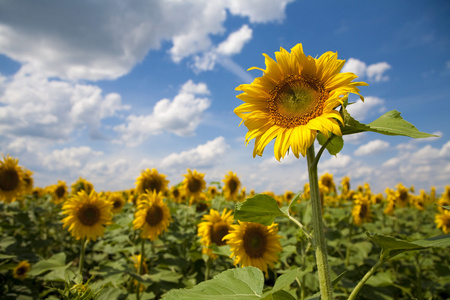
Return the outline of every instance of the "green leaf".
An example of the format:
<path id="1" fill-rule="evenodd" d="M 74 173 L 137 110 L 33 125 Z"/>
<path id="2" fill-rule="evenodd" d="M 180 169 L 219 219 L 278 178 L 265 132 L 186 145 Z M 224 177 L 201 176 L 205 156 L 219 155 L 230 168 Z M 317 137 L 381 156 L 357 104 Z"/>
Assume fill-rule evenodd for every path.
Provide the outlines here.
<path id="1" fill-rule="evenodd" d="M 450 210 L 450 206 L 444 206 L 437 204 L 435 204 L 435 205 L 445 209 L 448 210 Z"/>
<path id="2" fill-rule="evenodd" d="M 72 263 L 70 263 L 66 265 L 65 262 L 66 258 L 66 254 L 63 252 L 56 254 L 51 257 L 47 260 L 43 260 L 36 263 L 31 269 L 29 273 L 30 275 L 35 276 L 43 273 L 47 271 L 54 271 L 59 268 L 67 269 Z"/>
<path id="3" fill-rule="evenodd" d="M 194 300 L 203 299 L 261 299 L 264 282 L 264 277 L 262 271 L 254 267 L 244 267 L 246 268 L 232 269 L 228 270 L 216 276 L 212 279 L 201 283 L 195 286 L 191 289 L 184 289 L 170 290 L 167 294 L 163 295 L 162 299 L 169 300 L 173 299 L 176 300 L 181 299 L 185 300 L 190 299 Z"/>
<path id="4" fill-rule="evenodd" d="M 397 135 L 406 136 L 414 138 L 419 138 L 436 137 L 436 135 L 421 132 L 412 124 L 408 122 L 401 117 L 401 113 L 395 110 L 387 112 L 374 121 L 368 124 L 363 124 L 353 119 L 347 111 L 344 109 L 341 111 L 343 112 L 344 120 L 345 125 L 342 131 L 342 135 L 346 135 L 366 131 L 370 131 L 386 135 L 391 135 L 395 136 Z"/>
<path id="5" fill-rule="evenodd" d="M 279 291 L 271 295 L 273 300 L 294 300 L 297 298 L 294 298 L 291 294 L 286 291 L 282 290 Z"/>
<path id="6" fill-rule="evenodd" d="M 440 248 L 446 247 L 450 247 L 450 234 L 445 234 L 447 235 L 441 235 L 427 239 L 414 241 L 414 245 L 415 244 L 426 247 L 442 247 Z"/>
<path id="7" fill-rule="evenodd" d="M 333 135 L 330 137 L 330 141 L 326 146 L 326 148 L 330 155 L 336 155 L 343 149 L 344 143 L 342 136 L 339 136 Z M 327 142 L 328 138 L 326 138 L 323 134 L 319 132 L 317 136 L 318 141 L 321 146 L 322 146 Z"/>
<path id="8" fill-rule="evenodd" d="M 300 268 L 297 268 L 289 270 L 280 276 L 276 281 L 272 290 L 273 291 L 279 291 L 283 289 L 288 288 L 295 280 L 299 275 Z"/>
<path id="9" fill-rule="evenodd" d="M 276 217 L 287 217 L 280 209 L 276 200 L 269 196 L 264 194 L 259 194 L 247 199 L 242 203 L 237 203 L 234 215 L 234 219 L 242 221 L 259 223 L 267 226 L 271 225 Z"/>

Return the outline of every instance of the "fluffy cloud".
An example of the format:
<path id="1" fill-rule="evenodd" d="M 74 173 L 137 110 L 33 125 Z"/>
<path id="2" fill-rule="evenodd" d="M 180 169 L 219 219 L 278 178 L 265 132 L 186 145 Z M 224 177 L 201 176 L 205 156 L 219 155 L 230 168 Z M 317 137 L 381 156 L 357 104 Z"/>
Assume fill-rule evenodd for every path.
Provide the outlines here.
<path id="1" fill-rule="evenodd" d="M 363 98 L 366 100 L 363 102 L 359 99 L 353 104 L 347 106 L 347 109 L 351 116 L 360 121 L 365 121 L 366 117 L 374 113 L 383 113 L 386 109 L 384 105 L 385 101 L 377 97 L 369 96 Z"/>
<path id="2" fill-rule="evenodd" d="M 173 153 L 164 158 L 159 165 L 162 169 L 175 168 L 180 169 L 204 167 L 209 167 L 218 163 L 222 158 L 230 146 L 226 142 L 224 137 L 220 136 L 204 144 L 200 145 L 195 148 L 179 153 Z"/>
<path id="3" fill-rule="evenodd" d="M 0 108 L 0 135 L 9 136 L 13 135 L 17 137 L 24 136 L 41 137 L 56 140 L 67 140 L 76 129 L 88 128 L 92 137 L 98 137 L 102 119 L 115 116 L 121 111 L 130 108 L 122 104 L 120 95 L 113 93 L 102 95 L 102 90 L 96 86 L 55 80 L 51 80 L 44 74 L 39 73 L 29 65 L 25 65 L 15 75 L 6 81 L 3 92 L 0 96 L 0 103 L 4 103 Z"/>
<path id="4" fill-rule="evenodd" d="M 223 24 L 227 17 L 227 10 L 233 15 L 248 17 L 250 22 L 262 22 L 279 21 L 283 19 L 286 6 L 291 0 L 239 1 L 235 0 L 215 1 L 204 0 L 166 1 L 162 0 L 125 2 L 121 1 L 96 2 L 81 0 L 74 3 L 70 2 L 44 3 L 37 5 L 31 0 L 18 2 L 12 1 L 2 4 L 2 18 L 0 22 L 0 52 L 17 61 L 47 72 L 53 77 L 75 80 L 82 79 L 96 80 L 117 78 L 129 72 L 134 65 L 142 60 L 151 49 L 158 49 L 163 41 L 171 41 L 172 46 L 169 52 L 174 62 L 178 62 L 185 58 L 198 53 L 210 50 L 212 46 L 211 35 L 223 34 L 225 30 Z M 241 37 L 234 35 L 233 40 L 237 46 Z M 238 47 L 231 50 L 236 51 Z"/>
<path id="5" fill-rule="evenodd" d="M 172 101 L 168 99 L 163 99 L 157 102 L 153 109 L 152 114 L 139 116 L 131 115 L 127 117 L 127 123 L 113 127 L 122 136 L 116 142 L 127 144 L 129 146 L 137 146 L 152 135 L 156 135 L 165 131 L 173 133 L 180 136 L 189 136 L 194 134 L 195 130 L 202 119 L 203 113 L 210 105 L 210 99 L 203 97 L 195 97 L 198 95 L 205 95 L 209 94 L 206 84 L 202 83 L 196 84 L 190 80 L 182 86 L 179 92 Z"/>
<path id="6" fill-rule="evenodd" d="M 354 153 L 357 156 L 369 155 L 374 154 L 381 152 L 385 150 L 389 147 L 389 143 L 381 140 L 373 140 L 366 144 L 359 147 Z"/>
<path id="7" fill-rule="evenodd" d="M 93 150 L 89 147 L 85 146 L 77 147 L 66 148 L 59 150 L 54 150 L 49 154 L 43 157 L 43 164 L 47 169 L 52 170 L 56 170 L 75 169 L 83 166 L 88 160 L 94 156 L 99 156 L 103 154 L 102 152 Z"/>
<path id="8" fill-rule="evenodd" d="M 379 82 L 382 81 L 386 81 L 390 78 L 384 73 L 392 67 L 386 62 L 381 62 L 369 65 L 355 58 L 349 58 L 346 62 L 341 72 L 350 72 L 354 73 L 360 77 L 360 79 L 364 79 L 366 77 L 371 81 Z"/>

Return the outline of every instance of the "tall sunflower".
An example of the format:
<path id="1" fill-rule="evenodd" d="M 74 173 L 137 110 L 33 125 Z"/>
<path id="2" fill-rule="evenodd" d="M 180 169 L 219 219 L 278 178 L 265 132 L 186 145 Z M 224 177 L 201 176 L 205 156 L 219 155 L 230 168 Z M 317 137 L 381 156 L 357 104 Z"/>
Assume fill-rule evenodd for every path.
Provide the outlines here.
<path id="1" fill-rule="evenodd" d="M 201 238 L 202 247 L 202 253 L 207 255 L 214 259 L 218 256 L 212 253 L 212 249 L 209 247 L 213 244 L 216 244 L 218 246 L 226 245 L 226 241 L 223 240 L 223 237 L 228 234 L 230 229 L 233 222 L 233 218 L 231 210 L 224 209 L 221 215 L 217 210 L 211 209 L 209 213 L 203 216 L 202 221 L 198 225 L 198 234 Z"/>
<path id="2" fill-rule="evenodd" d="M 320 181 L 319 184 L 321 184 L 323 188 L 324 193 L 327 194 L 332 193 L 336 193 L 336 187 L 335 183 L 333 179 L 333 175 L 328 173 L 326 173 L 322 175 L 319 180 Z"/>
<path id="3" fill-rule="evenodd" d="M 3 161 L 0 161 L 0 201 L 4 201 L 6 203 L 10 203 L 16 200 L 16 198 L 24 194 L 25 188 L 25 183 L 23 179 L 24 173 L 22 167 L 18 166 L 18 159 L 13 158 L 8 155 L 5 157 L 3 154 Z"/>
<path id="4" fill-rule="evenodd" d="M 67 227 L 72 236 L 76 238 L 77 240 L 86 238 L 92 240 L 96 240 L 98 237 L 103 236 L 105 227 L 111 223 L 111 204 L 98 195 L 94 190 L 89 194 L 82 190 L 75 195 L 73 195 L 66 201 L 65 201 L 62 207 L 62 214 L 67 216 L 62 220 L 63 224 L 63 229 Z"/>
<path id="5" fill-rule="evenodd" d="M 246 143 L 255 138 L 255 144 L 253 156 L 262 155 L 264 149 L 271 140 L 275 139 L 274 153 L 277 160 L 285 156 L 289 148 L 298 159 L 300 153 L 305 157 L 307 148 L 314 142 L 318 130 L 327 137 L 332 133 L 338 136 L 342 135 L 339 122 L 343 125 L 343 120 L 336 108 L 346 100 L 349 93 L 360 94 L 357 86 L 368 85 L 363 82 L 351 82 L 358 77 L 352 73 L 339 73 L 344 65 L 345 61 L 337 59 L 337 53 L 327 52 L 317 58 L 304 55 L 302 44 L 298 44 L 292 48 L 290 53 L 281 47 L 279 52 L 275 52 L 276 61 L 264 53 L 266 69 L 254 67 L 248 70 L 257 69 L 263 71 L 263 76 L 257 78 L 250 84 L 242 84 L 235 89 L 244 92 L 236 97 L 245 102 L 234 110 L 247 128 Z"/>
<path id="6" fill-rule="evenodd" d="M 135 190 L 136 194 L 143 194 L 148 190 L 151 192 L 155 191 L 157 193 L 161 192 L 165 193 L 168 189 L 168 185 L 169 181 L 165 179 L 166 175 L 157 173 L 159 172 L 154 168 L 150 169 L 152 170 L 148 169 L 142 171 L 140 176 L 136 179 L 136 186 Z"/>
<path id="7" fill-rule="evenodd" d="M 206 187 L 206 183 L 204 179 L 203 179 L 205 174 L 201 173 L 199 173 L 194 169 L 193 173 L 190 169 L 186 169 L 188 173 L 184 175 L 184 179 L 182 183 L 186 196 L 191 197 L 198 198 Z"/>
<path id="8" fill-rule="evenodd" d="M 52 197 L 52 202 L 56 203 L 54 204 L 59 204 L 61 203 L 67 198 L 68 194 L 68 188 L 65 182 L 65 181 L 58 180 L 58 183 L 50 188 L 50 190 Z"/>
<path id="9" fill-rule="evenodd" d="M 241 183 L 239 178 L 236 174 L 231 171 L 229 173 L 225 175 L 225 177 L 222 181 L 224 182 L 224 186 L 223 191 L 224 191 L 224 195 L 227 200 L 236 201 Z"/>
<path id="10" fill-rule="evenodd" d="M 396 196 L 397 200 L 396 205 L 397 203 L 397 207 L 405 207 L 409 204 L 411 196 L 409 193 L 409 189 L 402 185 L 404 184 L 400 183 L 395 187 L 397 187 Z"/>
<path id="11" fill-rule="evenodd" d="M 89 195 L 94 189 L 93 184 L 84 178 L 81 177 L 71 185 L 71 194 L 74 195 L 83 190 L 84 191 Z"/>
<path id="12" fill-rule="evenodd" d="M 112 192 L 114 193 L 110 193 L 107 198 L 107 201 L 111 203 L 111 212 L 114 214 L 116 214 L 120 212 L 123 208 L 126 202 L 125 198 L 123 196 L 122 192 Z"/>
<path id="13" fill-rule="evenodd" d="M 163 232 L 167 230 L 171 220 L 169 208 L 163 201 L 163 196 L 162 192 L 157 193 L 154 191 L 152 192 L 147 192 L 140 195 L 137 201 L 138 205 L 135 214 L 135 218 L 133 222 L 133 229 L 136 230 L 141 229 L 141 238 L 146 238 L 152 241 L 158 238 Z"/>
<path id="14" fill-rule="evenodd" d="M 275 263 L 278 261 L 278 253 L 282 251 L 282 248 L 279 239 L 282 237 L 278 235 L 278 228 L 276 223 L 269 226 L 265 226 L 258 223 L 244 222 L 240 222 L 236 225 L 231 225 L 232 229 L 223 239 L 226 240 L 232 252 L 230 257 L 234 259 L 234 265 L 240 264 L 241 267 L 250 266 L 256 267 L 265 272 L 266 276 L 268 275 L 268 267 L 273 268 Z"/>
<path id="15" fill-rule="evenodd" d="M 22 261 L 13 269 L 13 277 L 17 279 L 21 279 L 21 280 L 25 279 L 27 275 L 31 268 L 31 267 L 28 261 L 26 260 Z"/>
<path id="16" fill-rule="evenodd" d="M 354 196 L 355 202 L 354 200 L 354 205 L 352 210 L 353 222 L 355 225 L 360 226 L 365 222 L 371 222 L 372 218 L 371 207 L 371 200 L 369 195 L 358 194 Z"/>

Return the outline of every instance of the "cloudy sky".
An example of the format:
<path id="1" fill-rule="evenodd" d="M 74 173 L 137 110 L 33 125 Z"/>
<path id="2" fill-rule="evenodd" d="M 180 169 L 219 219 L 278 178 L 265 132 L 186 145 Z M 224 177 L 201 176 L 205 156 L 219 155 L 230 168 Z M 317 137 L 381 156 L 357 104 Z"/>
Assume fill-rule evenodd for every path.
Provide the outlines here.
<path id="1" fill-rule="evenodd" d="M 246 148 L 244 142 L 245 126 L 239 127 L 240 120 L 232 111 L 241 103 L 234 88 L 262 75 L 260 71 L 245 71 L 253 65 L 265 69 L 263 52 L 272 57 L 282 47 L 289 50 L 298 43 L 302 43 L 306 54 L 315 57 L 327 51 L 338 51 L 338 58 L 346 60 L 345 71 L 352 71 L 371 86 L 360 88 L 366 103 L 358 102 L 348 109 L 358 120 L 368 123 L 387 111 L 396 109 L 420 130 L 441 136 L 422 140 L 365 133 L 345 137 L 344 150 L 335 157 L 325 153 L 319 165 L 319 174 L 332 173 L 337 183 L 347 174 L 353 186 L 367 182 L 379 193 L 401 182 L 405 185 L 427 190 L 434 185 L 441 191 L 450 181 L 450 127 L 448 122 L 450 89 L 450 3 L 446 1 L 370 1 L 240 0 L 68 1 L 1 0 L 0 5 L 0 153 L 17 157 L 21 165 L 33 171 L 36 185 L 43 187 L 64 179 L 69 185 L 81 176 L 92 182 L 97 190 L 119 190 L 132 188 L 142 169 L 153 168 L 166 175 L 172 186 L 181 181 L 188 167 L 204 173 L 207 182 L 220 180 L 230 171 L 237 173 L 247 190 L 283 192 L 287 190 L 299 191 L 307 181 L 306 160 L 288 157 L 280 163 L 273 158 L 273 142 L 261 157 L 252 158 L 253 142 Z"/>

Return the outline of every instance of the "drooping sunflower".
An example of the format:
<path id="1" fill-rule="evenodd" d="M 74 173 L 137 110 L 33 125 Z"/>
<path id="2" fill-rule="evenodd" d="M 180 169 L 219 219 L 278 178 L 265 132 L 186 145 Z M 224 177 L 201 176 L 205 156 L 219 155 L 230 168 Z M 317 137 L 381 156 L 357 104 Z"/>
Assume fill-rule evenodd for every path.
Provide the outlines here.
<path id="1" fill-rule="evenodd" d="M 186 169 L 188 173 L 184 175 L 184 179 L 182 183 L 186 196 L 191 197 L 198 198 L 206 187 L 206 183 L 204 179 L 203 179 L 205 174 L 201 173 L 199 173 L 194 169 L 193 173 L 190 169 Z"/>
<path id="2" fill-rule="evenodd" d="M 436 214 L 435 218 L 435 222 L 437 226 L 437 228 L 441 228 L 442 230 L 445 234 L 449 234 L 450 232 L 450 211 L 445 209 L 438 214 Z"/>
<path id="3" fill-rule="evenodd" d="M 62 214 L 67 216 L 62 220 L 63 224 L 63 229 L 67 227 L 72 236 L 78 240 L 87 238 L 85 239 L 95 240 L 104 234 L 105 226 L 111 224 L 112 215 L 111 212 L 111 205 L 109 202 L 105 201 L 103 197 L 99 197 L 93 189 L 89 195 L 83 189 L 75 195 L 73 195 L 65 201 L 62 207 Z"/>
<path id="4" fill-rule="evenodd" d="M 228 234 L 230 229 L 233 222 L 233 218 L 231 210 L 224 209 L 221 214 L 217 211 L 211 208 L 210 212 L 202 217 L 202 221 L 198 225 L 198 234 L 201 238 L 202 247 L 202 253 L 207 255 L 214 259 L 218 256 L 212 253 L 210 246 L 215 243 L 218 247 L 227 244 L 222 238 Z"/>
<path id="5" fill-rule="evenodd" d="M 121 192 L 113 192 L 115 193 L 110 193 L 107 198 L 107 201 L 111 203 L 111 212 L 114 214 L 116 214 L 120 212 L 123 208 L 126 202 L 126 201 Z"/>
<path id="6" fill-rule="evenodd" d="M 13 269 L 13 276 L 14 278 L 22 280 L 26 278 L 27 275 L 31 268 L 31 267 L 28 261 L 26 260 L 22 261 Z"/>
<path id="7" fill-rule="evenodd" d="M 371 200 L 369 195 L 360 194 L 356 194 L 354 197 L 354 205 L 352 210 L 353 222 L 355 225 L 360 226 L 364 223 L 367 222 L 371 222 L 372 220 L 371 205 Z"/>
<path id="8" fill-rule="evenodd" d="M 25 187 L 23 179 L 24 173 L 22 168 L 18 164 L 18 159 L 13 158 L 8 155 L 5 157 L 3 154 L 3 161 L 0 161 L 0 201 L 4 201 L 6 203 L 10 203 L 14 201 L 24 193 Z"/>
<path id="9" fill-rule="evenodd" d="M 149 239 L 153 241 L 159 237 L 164 231 L 166 231 L 170 223 L 171 218 L 169 208 L 163 201 L 163 196 L 162 192 L 157 193 L 155 191 L 151 192 L 147 192 L 140 195 L 137 201 L 138 205 L 135 214 L 135 218 L 133 222 L 133 230 L 141 230 L 140 237 Z"/>
<path id="10" fill-rule="evenodd" d="M 265 272 L 267 278 L 268 275 L 268 267 L 273 268 L 275 263 L 278 261 L 278 253 L 282 251 L 282 248 L 279 239 L 282 237 L 278 235 L 278 228 L 276 223 L 269 226 L 265 226 L 258 223 L 244 222 L 240 222 L 236 225 L 231 225 L 230 233 L 226 235 L 223 239 L 226 240 L 232 253 L 230 257 L 234 259 L 234 265 L 240 264 L 241 267 L 252 266 L 256 267 Z"/>
<path id="11" fill-rule="evenodd" d="M 67 197 L 69 193 L 68 192 L 68 188 L 65 182 L 65 181 L 58 180 L 58 183 L 55 185 L 51 187 L 52 202 L 56 204 L 59 204 L 63 202 Z"/>
<path id="12" fill-rule="evenodd" d="M 165 179 L 166 175 L 157 173 L 159 172 L 154 168 L 150 169 L 152 170 L 148 169 L 142 171 L 140 176 L 136 179 L 136 186 L 135 190 L 137 195 L 145 193 L 148 189 L 151 192 L 156 191 L 156 193 L 163 192 L 167 192 L 168 188 L 169 181 Z"/>
<path id="13" fill-rule="evenodd" d="M 93 184 L 84 178 L 81 177 L 71 185 L 71 194 L 74 195 L 83 190 L 89 195 L 94 189 Z"/>
<path id="14" fill-rule="evenodd" d="M 225 199 L 232 201 L 236 201 L 239 190 L 241 183 L 239 178 L 236 174 L 231 171 L 229 173 L 224 176 L 226 177 L 222 180 L 224 183 L 224 189 L 223 187 Z"/>
<path id="15" fill-rule="evenodd" d="M 332 133 L 338 136 L 342 135 L 339 122 L 343 125 L 343 120 L 336 108 L 346 100 L 349 93 L 358 94 L 363 101 L 357 86 L 368 85 L 363 82 L 351 82 L 358 77 L 352 73 L 339 73 L 344 65 L 345 61 L 337 59 L 337 53 L 327 52 L 317 58 L 304 55 L 302 44 L 298 44 L 292 48 L 290 53 L 281 47 L 279 52 L 275 52 L 276 61 L 264 53 L 266 69 L 254 67 L 248 70 L 257 69 L 263 71 L 263 76 L 257 78 L 250 84 L 242 84 L 235 89 L 244 92 L 236 97 L 245 102 L 234 110 L 247 128 L 246 143 L 255 138 L 255 144 L 253 156 L 262 155 L 264 149 L 271 140 L 275 139 L 274 153 L 277 160 L 285 156 L 290 148 L 298 159 L 299 154 L 306 155 L 306 151 L 315 140 L 318 130 L 327 137 Z"/>

